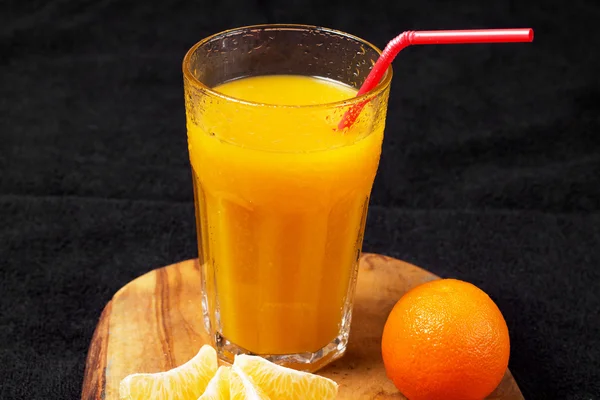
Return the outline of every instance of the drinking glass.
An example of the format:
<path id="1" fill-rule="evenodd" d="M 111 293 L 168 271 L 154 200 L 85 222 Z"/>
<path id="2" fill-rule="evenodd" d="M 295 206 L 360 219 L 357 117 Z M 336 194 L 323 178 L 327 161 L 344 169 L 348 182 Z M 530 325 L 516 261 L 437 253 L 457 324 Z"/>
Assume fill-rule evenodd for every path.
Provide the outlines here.
<path id="1" fill-rule="evenodd" d="M 305 105 L 264 104 L 226 96 L 214 89 L 218 85 L 241 78 L 275 75 L 297 75 L 324 79 L 359 89 L 381 51 L 364 40 L 346 33 L 319 27 L 299 25 L 259 25 L 230 30 L 205 38 L 190 49 L 183 60 L 184 84 L 189 154 L 193 177 L 199 260 L 202 271 L 202 314 L 205 326 L 221 358 L 232 363 L 235 354 L 256 354 L 280 364 L 307 371 L 314 371 L 344 354 L 348 342 L 355 287 L 369 199 L 380 156 L 392 71 L 388 71 L 378 86 L 367 94 L 332 103 Z M 358 106 L 364 107 L 351 127 L 338 130 L 338 124 L 346 112 Z"/>

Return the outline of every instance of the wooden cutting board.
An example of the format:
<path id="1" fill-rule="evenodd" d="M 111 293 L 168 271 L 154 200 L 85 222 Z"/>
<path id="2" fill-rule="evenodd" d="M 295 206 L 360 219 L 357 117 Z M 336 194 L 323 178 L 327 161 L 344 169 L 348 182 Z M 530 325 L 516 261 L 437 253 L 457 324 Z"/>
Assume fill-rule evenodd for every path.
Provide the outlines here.
<path id="1" fill-rule="evenodd" d="M 129 374 L 139 372 L 156 372 L 168 370 L 184 363 L 196 354 L 201 345 L 209 341 L 202 322 L 200 306 L 200 270 L 197 260 L 189 260 L 152 271 L 134 280 L 119 290 L 105 308 L 100 318 L 88 352 L 82 395 L 82 400 L 117 400 L 120 380 Z M 339 399 L 363 399 L 368 400 L 405 399 L 386 377 L 380 350 L 380 339 L 387 316 L 398 299 L 408 290 L 422 283 L 439 278 L 425 270 L 395 259 L 375 254 L 365 254 L 361 256 L 350 340 L 345 356 L 318 372 L 340 383 Z M 523 396 L 508 369 L 497 390 L 487 399 L 522 400 Z"/>

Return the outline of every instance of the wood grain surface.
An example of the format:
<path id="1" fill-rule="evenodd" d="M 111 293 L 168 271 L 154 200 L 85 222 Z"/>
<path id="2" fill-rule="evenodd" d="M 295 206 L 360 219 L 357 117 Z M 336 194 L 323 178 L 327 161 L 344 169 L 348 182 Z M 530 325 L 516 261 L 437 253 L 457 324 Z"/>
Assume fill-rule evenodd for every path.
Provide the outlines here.
<path id="1" fill-rule="evenodd" d="M 200 296 L 200 271 L 197 261 L 189 260 L 152 271 L 134 280 L 118 291 L 103 311 L 89 348 L 82 392 L 82 400 L 115 400 L 119 398 L 118 390 L 121 379 L 131 373 L 164 371 L 183 364 L 196 354 L 202 344 L 210 342 L 201 321 Z M 375 254 L 365 254 L 361 257 L 349 347 L 345 356 L 318 372 L 340 383 L 339 399 L 405 399 L 386 377 L 380 350 L 381 335 L 387 316 L 398 299 L 408 290 L 422 283 L 439 278 L 425 270 L 395 259 Z M 498 389 L 487 399 L 504 400 L 522 400 L 523 396 L 508 369 Z"/>

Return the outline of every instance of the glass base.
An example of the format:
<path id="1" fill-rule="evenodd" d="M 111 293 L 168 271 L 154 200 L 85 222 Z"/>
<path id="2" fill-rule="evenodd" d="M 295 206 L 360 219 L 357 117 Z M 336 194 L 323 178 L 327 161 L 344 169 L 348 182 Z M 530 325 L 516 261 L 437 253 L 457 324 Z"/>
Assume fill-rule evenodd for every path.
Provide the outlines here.
<path id="1" fill-rule="evenodd" d="M 213 339 L 219 358 L 226 363 L 232 364 L 236 355 L 241 354 L 258 355 L 276 364 L 297 370 L 309 372 L 314 372 L 322 368 L 333 361 L 343 356 L 346 350 L 349 334 L 345 331 L 324 347 L 315 352 L 309 352 L 290 354 L 256 354 L 241 347 L 232 342 L 217 332 Z"/>
<path id="2" fill-rule="evenodd" d="M 243 354 L 260 356 L 276 364 L 301 371 L 314 372 L 343 356 L 346 350 L 349 339 L 352 316 L 352 309 L 354 289 L 356 281 L 357 265 L 356 267 L 349 290 L 348 300 L 345 305 L 337 336 L 329 343 L 317 351 L 288 354 L 261 354 L 255 353 L 231 341 L 219 331 L 220 314 L 217 307 L 211 314 L 209 310 L 209 300 L 206 289 L 206 280 L 201 281 L 203 290 L 201 303 L 202 309 L 202 317 L 205 329 L 209 336 L 213 346 L 215 347 L 220 360 L 226 364 L 232 364 L 236 355 Z"/>

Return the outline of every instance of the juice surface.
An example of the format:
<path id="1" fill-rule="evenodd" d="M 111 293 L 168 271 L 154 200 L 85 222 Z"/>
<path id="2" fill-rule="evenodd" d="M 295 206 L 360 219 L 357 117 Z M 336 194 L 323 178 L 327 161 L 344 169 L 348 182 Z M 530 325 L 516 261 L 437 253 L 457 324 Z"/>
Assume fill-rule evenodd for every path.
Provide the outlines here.
<path id="1" fill-rule="evenodd" d="M 207 101 L 202 106 L 202 119 L 188 114 L 188 144 L 194 179 L 200 258 L 204 266 L 208 307 L 219 311 L 211 321 L 228 340 L 256 354 L 287 354 L 317 351 L 335 339 L 343 328 L 343 319 L 349 317 L 353 290 L 369 198 L 380 155 L 384 118 L 363 118 L 346 133 L 334 130 L 344 111 L 328 107 L 292 107 L 336 102 L 353 97 L 356 91 L 341 84 L 319 78 L 280 75 L 239 79 L 219 86 L 214 90 L 235 98 L 285 107 L 240 105 L 230 101 Z M 368 117 L 374 111 L 366 107 L 363 113 Z"/>

